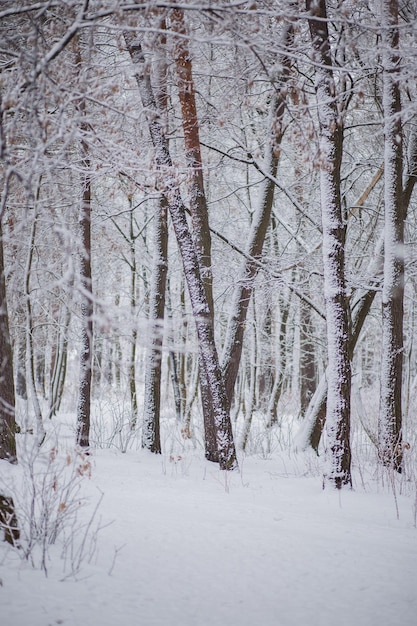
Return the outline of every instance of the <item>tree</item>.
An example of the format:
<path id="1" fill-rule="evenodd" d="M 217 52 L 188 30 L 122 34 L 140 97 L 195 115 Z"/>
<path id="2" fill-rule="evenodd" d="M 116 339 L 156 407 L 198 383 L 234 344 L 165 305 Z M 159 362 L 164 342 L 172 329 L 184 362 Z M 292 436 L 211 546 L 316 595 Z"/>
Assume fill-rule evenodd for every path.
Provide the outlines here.
<path id="1" fill-rule="evenodd" d="M 3 247 L 3 236 L 0 218 L 0 360 L 0 459 L 5 459 L 12 463 L 16 462 L 17 458 L 16 453 L 16 442 L 15 435 L 16 431 L 15 414 L 15 394 L 13 372 L 12 352 L 9 329 L 4 260 Z M 7 190 L 7 181 L 5 187 Z"/>
<path id="2" fill-rule="evenodd" d="M 351 372 L 350 365 L 348 303 L 345 280 L 345 227 L 342 211 L 340 188 L 340 173 L 342 158 L 343 128 L 337 106 L 335 85 L 332 68 L 332 61 L 325 0 L 307 0 L 306 7 L 310 14 L 309 25 L 316 66 L 315 71 L 315 86 L 317 97 L 320 132 L 320 178 L 323 239 L 324 292 L 326 305 L 327 341 L 328 364 L 327 371 L 328 391 L 327 395 L 326 422 L 328 445 L 330 451 L 329 466 L 327 479 L 340 489 L 342 485 L 351 484 L 350 410 Z"/>
<path id="3" fill-rule="evenodd" d="M 145 380 L 144 413 L 142 436 L 142 447 L 146 448 L 155 453 L 161 453 L 160 428 L 161 387 L 162 369 L 163 322 L 165 310 L 167 283 L 168 261 L 168 206 L 165 198 L 161 193 L 157 202 L 154 215 L 154 233 L 153 266 L 151 274 L 151 285 L 149 303 L 149 343 L 147 350 Z M 162 20 L 162 31 L 157 41 L 155 77 L 155 99 L 161 116 L 167 121 L 167 104 L 168 98 L 167 75 L 165 20 Z"/>
<path id="4" fill-rule="evenodd" d="M 404 286 L 404 222 L 405 214 L 403 202 L 402 177 L 403 167 L 402 146 L 403 136 L 401 114 L 400 84 L 401 78 L 401 64 L 399 55 L 398 0 L 383 0 L 382 5 L 382 14 L 383 74 L 384 142 L 385 147 L 384 166 L 384 263 L 382 293 L 382 345 L 381 368 L 381 395 L 379 417 L 379 454 L 383 464 L 394 468 L 397 472 L 402 472 L 402 392 L 403 352 Z"/>
<path id="5" fill-rule="evenodd" d="M 81 308 L 81 339 L 80 358 L 79 391 L 77 410 L 77 424 L 76 441 L 82 448 L 88 448 L 90 444 L 91 398 L 93 352 L 93 316 L 94 310 L 91 257 L 91 163 L 88 139 L 89 124 L 86 120 L 86 106 L 85 93 L 83 93 L 79 104 L 80 122 L 80 158 L 82 182 L 82 193 L 79 224 L 80 228 L 80 244 L 79 265 Z M 77 54 L 80 68 L 83 62 L 81 48 Z M 80 36 L 79 46 L 84 45 Z M 82 88 L 86 89 L 85 83 Z"/>

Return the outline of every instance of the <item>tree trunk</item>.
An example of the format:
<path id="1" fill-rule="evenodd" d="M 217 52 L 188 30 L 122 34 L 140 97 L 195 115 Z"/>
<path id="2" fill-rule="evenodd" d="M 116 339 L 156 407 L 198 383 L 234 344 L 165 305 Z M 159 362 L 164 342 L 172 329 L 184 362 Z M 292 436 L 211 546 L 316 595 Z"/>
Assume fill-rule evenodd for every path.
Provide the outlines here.
<path id="1" fill-rule="evenodd" d="M 2 227 L 1 220 L 2 216 L 0 216 L 0 459 L 5 459 L 12 463 L 17 462 L 15 432 L 16 434 L 15 411 L 15 390 L 14 386 L 12 352 L 9 329 L 9 324 L 7 304 L 4 260 Z"/>
<path id="2" fill-rule="evenodd" d="M 149 332 L 150 344 L 147 349 L 145 380 L 144 415 L 142 437 L 142 447 L 149 449 L 152 453 L 161 453 L 160 428 L 161 383 L 162 371 L 163 322 L 165 309 L 168 265 L 168 207 L 165 197 L 161 195 L 154 219 L 154 234 L 153 267 L 151 277 L 151 289 L 149 307 Z M 159 110 L 167 124 L 167 84 L 166 80 L 167 68 L 165 49 L 166 44 L 165 19 L 161 26 L 162 32 L 159 37 L 155 53 L 156 64 L 155 75 L 156 84 L 155 95 Z"/>
<path id="3" fill-rule="evenodd" d="M 35 414 L 37 444 L 41 446 L 45 438 L 46 434 L 43 423 L 43 419 L 36 386 L 34 334 L 35 330 L 34 326 L 32 310 L 32 302 L 30 288 L 30 282 L 32 265 L 36 234 L 37 217 L 36 212 L 33 217 L 33 221 L 30 239 L 25 277 L 26 320 L 27 336 L 27 352 L 28 374 L 28 379 L 30 387 L 30 393 Z M 39 196 L 39 187 L 38 189 L 37 200 Z"/>
<path id="4" fill-rule="evenodd" d="M 211 316 L 214 325 L 214 309 L 212 287 L 211 252 L 211 235 L 209 226 L 207 202 L 204 186 L 202 156 L 199 135 L 199 124 L 195 96 L 195 89 L 192 71 L 192 64 L 186 36 L 187 32 L 182 9 L 174 9 L 171 14 L 171 21 L 173 30 L 180 35 L 175 42 L 174 55 L 177 77 L 177 83 L 182 115 L 186 161 L 189 172 L 189 190 L 193 240 L 199 263 L 201 276 L 204 286 Z M 212 401 L 209 384 L 205 376 L 205 369 L 200 357 L 199 369 L 201 398 L 204 422 L 205 438 L 205 455 L 208 461 L 218 462 L 218 458 Z"/>
<path id="5" fill-rule="evenodd" d="M 130 209 L 129 220 L 129 233 L 130 259 L 129 263 L 130 273 L 130 311 L 132 327 L 130 341 L 130 349 L 129 372 L 128 376 L 129 382 L 129 390 L 131 411 L 130 422 L 131 431 L 135 429 L 137 425 L 138 409 L 136 381 L 136 361 L 137 339 L 136 314 L 136 282 L 137 274 L 136 251 L 136 237 L 134 231 L 134 222 L 132 196 L 128 197 Z"/>
<path id="6" fill-rule="evenodd" d="M 307 0 L 306 6 L 310 16 L 309 24 L 316 65 L 316 89 L 320 130 L 320 177 L 323 236 L 324 293 L 326 305 L 328 365 L 327 371 L 328 391 L 326 417 L 326 426 L 329 451 L 327 480 L 340 489 L 343 485 L 351 484 L 350 413 L 351 377 L 349 342 L 348 300 L 346 296 L 344 250 L 345 242 L 345 227 L 343 220 L 340 192 L 340 171 L 342 156 L 343 132 L 335 100 L 335 87 L 332 70 L 332 63 L 325 0 Z"/>
<path id="7" fill-rule="evenodd" d="M 81 447 L 88 448 L 90 444 L 89 436 L 90 432 L 91 398 L 93 339 L 93 302 L 91 256 L 91 191 L 90 166 L 87 143 L 84 138 L 81 143 L 84 172 L 82 203 L 80 215 L 80 235 L 81 241 L 80 264 L 81 323 L 80 373 L 79 382 L 79 393 L 77 411 L 77 424 L 76 441 Z M 87 128 L 83 127 L 84 133 Z"/>
<path id="8" fill-rule="evenodd" d="M 167 209 L 166 199 L 162 196 L 160 200 L 155 219 L 154 258 L 149 309 L 150 331 L 148 335 L 150 343 L 148 349 L 145 379 L 144 417 L 142 437 L 142 447 L 146 448 L 155 453 L 161 453 L 160 428 L 161 371 L 163 334 L 162 322 L 164 317 L 166 286 L 166 281 L 168 265 L 167 250 L 168 246 Z"/>
<path id="9" fill-rule="evenodd" d="M 383 100 L 385 156 L 384 197 L 385 202 L 384 241 L 384 268 L 382 298 L 382 343 L 381 366 L 381 387 L 378 430 L 379 455 L 383 464 L 394 468 L 397 472 L 402 472 L 402 381 L 403 359 L 404 277 L 404 215 L 402 187 L 402 131 L 400 90 L 399 83 L 401 79 L 398 51 L 399 43 L 398 14 L 398 0 L 384 0 L 382 4 L 383 48 L 384 71 L 383 76 Z"/>

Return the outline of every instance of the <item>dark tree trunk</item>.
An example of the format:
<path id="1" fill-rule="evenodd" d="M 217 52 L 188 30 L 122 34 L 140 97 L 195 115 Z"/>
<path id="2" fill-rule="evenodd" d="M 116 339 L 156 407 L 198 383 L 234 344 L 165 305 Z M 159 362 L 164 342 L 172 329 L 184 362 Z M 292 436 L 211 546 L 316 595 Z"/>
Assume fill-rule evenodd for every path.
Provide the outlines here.
<path id="1" fill-rule="evenodd" d="M 63 320 L 59 317 L 57 321 L 58 328 L 55 345 L 53 347 L 53 357 L 51 365 L 51 375 L 49 397 L 49 418 L 56 414 L 60 407 L 64 389 L 67 368 L 68 346 L 68 333 L 71 317 L 71 312 L 69 307 L 67 306 L 63 315 Z"/>
<path id="2" fill-rule="evenodd" d="M 182 115 L 186 160 L 190 175 L 189 190 L 193 240 L 199 263 L 201 276 L 204 286 L 211 316 L 214 324 L 214 311 L 212 287 L 211 254 L 211 235 L 209 225 L 208 212 L 203 175 L 203 168 L 199 135 L 199 124 L 195 96 L 195 89 L 192 71 L 192 64 L 186 37 L 187 32 L 182 9 L 175 9 L 171 15 L 173 30 L 180 35 L 175 43 L 174 54 L 176 70 L 178 79 L 177 83 Z M 199 363 L 200 389 L 204 422 L 205 438 L 205 457 L 212 462 L 218 462 L 218 454 L 211 393 L 209 383 L 205 376 L 205 369 L 200 356 Z"/>
<path id="3" fill-rule="evenodd" d="M 138 407 L 136 381 L 136 362 L 137 340 L 136 313 L 136 285 L 137 273 L 136 250 L 136 241 L 137 237 L 134 231 L 134 221 L 132 196 L 129 196 L 130 216 L 129 231 L 130 259 L 129 263 L 130 271 L 130 313 L 132 322 L 132 326 L 130 342 L 130 351 L 129 372 L 128 376 L 129 380 L 129 388 L 131 412 L 130 421 L 130 427 L 132 431 L 137 427 Z"/>
<path id="4" fill-rule="evenodd" d="M 15 414 L 15 390 L 14 386 L 12 352 L 9 329 L 4 261 L 2 228 L 0 215 L 0 459 L 5 459 L 13 463 L 17 461 L 16 450 L 16 442 L 15 435 L 16 431 Z"/>
<path id="5" fill-rule="evenodd" d="M 84 138 L 82 142 L 84 174 L 83 192 L 80 219 L 80 235 L 81 241 L 80 264 L 81 323 L 80 373 L 79 384 L 79 393 L 77 411 L 77 422 L 76 443 L 85 448 L 89 448 L 90 443 L 91 389 L 92 377 L 93 303 L 91 257 L 91 184 L 89 171 L 90 163 L 86 155 L 88 148 Z"/>
<path id="6" fill-rule="evenodd" d="M 300 384 L 300 414 L 303 416 L 307 408 L 316 388 L 316 371 L 315 348 L 313 338 L 313 330 L 312 311 L 304 302 L 300 302 L 300 364 L 299 368 Z"/>

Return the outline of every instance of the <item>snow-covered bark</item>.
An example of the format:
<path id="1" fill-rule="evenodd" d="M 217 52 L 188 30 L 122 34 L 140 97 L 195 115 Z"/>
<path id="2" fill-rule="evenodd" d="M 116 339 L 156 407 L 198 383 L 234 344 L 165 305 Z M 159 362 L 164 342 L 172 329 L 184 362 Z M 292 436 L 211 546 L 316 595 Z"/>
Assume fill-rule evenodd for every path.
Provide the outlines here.
<path id="1" fill-rule="evenodd" d="M 35 332 L 32 310 L 32 300 L 30 283 L 32 266 L 36 238 L 37 216 L 35 211 L 32 224 L 29 248 L 26 266 L 25 277 L 26 322 L 27 355 L 28 380 L 30 388 L 30 394 L 35 415 L 36 427 L 36 435 L 38 446 L 42 445 L 46 434 L 43 423 L 43 419 L 36 387 L 35 360 L 34 333 Z"/>
<path id="2" fill-rule="evenodd" d="M 84 173 L 83 192 L 80 216 L 80 237 L 81 241 L 80 262 L 81 321 L 80 371 L 79 378 L 79 390 L 77 410 L 77 423 L 76 442 L 83 447 L 89 447 L 91 400 L 93 324 L 93 303 L 91 257 L 91 182 L 89 172 L 88 146 L 84 138 L 82 144 Z"/>
<path id="3" fill-rule="evenodd" d="M 149 306 L 149 323 L 150 331 L 148 335 L 150 344 L 147 348 L 146 370 L 145 377 L 144 414 L 142 436 L 142 446 L 155 453 L 161 453 L 160 430 L 161 368 L 163 333 L 162 321 L 164 317 L 167 269 L 168 269 L 167 260 L 168 233 L 167 224 L 167 204 L 165 199 L 162 195 L 155 217 L 154 256 L 151 283 L 151 290 Z"/>
<path id="4" fill-rule="evenodd" d="M 12 351 L 10 338 L 8 312 L 6 296 L 6 287 L 4 261 L 2 228 L 0 215 L 0 459 L 5 459 L 11 462 L 16 462 L 16 447 L 15 434 L 16 430 L 15 417 L 15 394 L 13 372 Z"/>
<path id="5" fill-rule="evenodd" d="M 133 431 L 137 426 L 138 410 L 138 404 L 136 382 L 136 371 L 137 329 L 135 322 L 137 304 L 136 300 L 137 286 L 136 287 L 137 279 L 136 242 L 137 236 L 134 231 L 135 222 L 133 204 L 133 199 L 130 194 L 128 198 L 130 208 L 129 221 L 129 233 L 128 237 L 129 249 L 129 262 L 128 262 L 130 273 L 130 311 L 132 323 L 130 338 L 130 349 L 128 375 L 129 383 L 130 406 L 131 410 L 130 421 L 130 427 Z"/>
<path id="6" fill-rule="evenodd" d="M 385 147 L 384 166 L 385 170 L 384 183 L 384 234 L 384 271 L 382 295 L 382 339 L 380 404 L 378 428 L 379 452 L 382 462 L 400 472 L 402 464 L 402 396 L 404 290 L 404 215 L 402 191 L 402 133 L 400 87 L 400 60 L 398 54 L 399 39 L 398 20 L 398 0 L 384 0 L 382 4 L 382 25 L 383 61 L 384 67 L 383 82 L 384 142 Z"/>
<path id="7" fill-rule="evenodd" d="M 315 87 L 317 99 L 320 130 L 320 152 L 319 156 L 323 245 L 324 292 L 326 307 L 328 368 L 327 366 L 327 394 L 326 427 L 328 451 L 328 465 L 327 478 L 338 488 L 345 484 L 351 484 L 350 413 L 351 370 L 349 354 L 349 331 L 348 304 L 345 281 L 345 226 L 342 213 L 340 190 L 340 171 L 342 155 L 343 129 L 335 99 L 335 92 L 325 0 L 307 0 L 307 8 L 311 16 L 309 23 L 316 67 Z"/>
<path id="8" fill-rule="evenodd" d="M 145 66 L 145 61 L 140 39 L 134 31 L 126 31 L 124 35 L 128 50 L 135 68 L 135 73 L 143 106 L 147 115 L 149 132 L 154 146 L 156 161 L 160 170 L 164 177 L 164 187 L 162 191 L 167 202 L 178 245 L 180 250 L 193 313 L 195 320 L 202 368 L 208 382 L 212 402 L 220 469 L 231 470 L 237 468 L 237 460 L 229 412 L 227 407 L 226 394 L 215 344 L 211 312 L 201 275 L 198 257 L 186 218 L 186 210 L 181 197 L 166 138 L 160 122 L 148 71 Z"/>
<path id="9" fill-rule="evenodd" d="M 153 267 L 152 266 L 149 306 L 149 326 L 145 376 L 144 411 L 142 434 L 142 446 L 157 454 L 161 453 L 160 428 L 161 383 L 162 365 L 163 325 L 165 309 L 168 265 L 168 207 L 165 197 L 161 195 L 155 211 L 154 224 Z M 155 53 L 155 96 L 161 116 L 166 118 L 168 98 L 166 77 L 167 73 L 165 21 L 163 26 Z"/>
<path id="10" fill-rule="evenodd" d="M 234 388 L 239 368 L 243 345 L 244 328 L 255 279 L 259 269 L 258 261 L 261 257 L 266 234 L 271 218 L 275 186 L 274 180 L 276 176 L 280 151 L 279 147 L 282 139 L 283 131 L 283 121 L 286 105 L 286 84 L 290 74 L 291 60 L 290 56 L 284 56 L 280 59 L 281 73 L 275 85 L 269 113 L 268 136 L 264 158 L 267 175 L 263 180 L 259 194 L 258 207 L 252 223 L 247 250 L 238 283 L 234 292 L 232 305 L 223 352 L 222 363 L 222 369 L 225 382 L 228 402 L 230 407 L 233 398 Z M 289 21 L 285 29 L 283 37 L 283 46 L 285 50 L 289 49 L 292 43 L 294 33 L 293 22 Z"/>
<path id="11" fill-rule="evenodd" d="M 50 418 L 57 413 L 61 404 L 64 388 L 67 370 L 68 354 L 69 328 L 71 320 L 71 310 L 69 306 L 65 306 L 65 310 L 62 314 L 62 323 L 59 315 L 57 319 L 58 330 L 55 344 L 52 348 L 50 389 L 49 406 L 48 414 Z M 71 277 L 70 287 L 72 291 L 73 285 L 73 280 Z"/>

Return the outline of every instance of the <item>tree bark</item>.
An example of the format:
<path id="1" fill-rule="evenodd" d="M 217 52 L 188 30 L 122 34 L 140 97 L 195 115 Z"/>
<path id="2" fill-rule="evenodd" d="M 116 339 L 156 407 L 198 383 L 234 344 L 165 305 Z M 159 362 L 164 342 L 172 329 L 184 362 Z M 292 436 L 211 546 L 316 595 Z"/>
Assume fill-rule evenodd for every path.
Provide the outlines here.
<path id="1" fill-rule="evenodd" d="M 207 201 L 204 187 L 203 170 L 194 82 L 191 59 L 187 41 L 187 29 L 185 24 L 183 10 L 178 8 L 173 10 L 171 14 L 171 21 L 174 32 L 179 34 L 174 47 L 174 57 L 177 76 L 177 84 L 182 116 L 186 161 L 189 172 L 189 190 L 193 240 L 199 263 L 201 276 L 205 289 L 211 317 L 214 325 L 214 312 L 211 262 L 211 235 L 209 225 Z M 204 422 L 205 438 L 205 455 L 207 460 L 218 462 L 218 455 L 212 401 L 209 384 L 205 376 L 204 366 L 200 357 L 199 369 L 200 389 Z"/>
<path id="2" fill-rule="evenodd" d="M 90 444 L 89 436 L 90 432 L 92 371 L 93 337 L 93 301 L 91 255 L 91 193 L 90 162 L 88 156 L 88 143 L 84 137 L 81 142 L 82 160 L 84 171 L 82 202 L 80 214 L 80 237 L 81 241 L 80 264 L 81 325 L 80 371 L 79 382 L 79 393 L 77 411 L 77 422 L 76 441 L 81 447 L 88 448 Z M 86 132 L 86 127 L 82 126 L 82 131 Z"/>
<path id="3" fill-rule="evenodd" d="M 161 453 L 160 428 L 161 373 L 163 334 L 162 324 L 164 316 L 165 305 L 166 283 L 168 264 L 167 252 L 168 244 L 168 229 L 167 225 L 168 209 L 165 197 L 161 196 L 155 219 L 154 254 L 151 289 L 149 308 L 150 331 L 148 335 L 150 343 L 148 347 L 145 381 L 144 416 L 142 439 L 142 447 L 146 448 L 155 453 Z"/>
<path id="4" fill-rule="evenodd" d="M 30 393 L 35 414 L 37 443 L 40 447 L 45 439 L 46 433 L 44 427 L 41 409 L 37 392 L 36 383 L 35 362 L 34 325 L 32 309 L 32 302 L 30 288 L 30 282 L 33 258 L 36 235 L 37 217 L 35 212 L 33 218 L 25 276 L 26 321 L 27 343 L 27 351 L 28 379 L 30 387 Z M 37 201 L 39 197 L 39 189 L 38 187 Z M 36 212 L 36 206 L 34 210 Z"/>
<path id="5" fill-rule="evenodd" d="M 7 303 L 3 245 L 3 237 L 1 220 L 2 216 L 0 216 L 0 459 L 5 459 L 12 463 L 17 462 L 15 432 L 16 434 L 15 411 L 15 390 L 14 386 L 12 352 L 9 329 L 9 323 Z"/>
<path id="6" fill-rule="evenodd" d="M 400 87 L 398 10 L 398 0 L 384 0 L 382 4 L 383 48 L 384 69 L 383 74 L 383 98 L 385 155 L 384 200 L 385 209 L 384 232 L 384 267 L 382 297 L 382 326 L 381 387 L 378 429 L 379 456 L 383 464 L 393 468 L 398 472 L 402 472 L 402 381 L 403 359 L 404 277 L 404 214 L 402 186 L 402 135 Z"/>
<path id="7" fill-rule="evenodd" d="M 326 305 L 328 366 L 327 371 L 328 392 L 327 396 L 326 427 L 329 452 L 328 461 L 327 480 L 339 489 L 345 484 L 351 485 L 350 411 L 351 374 L 349 348 L 349 333 L 348 302 L 346 293 L 344 249 L 345 243 L 345 226 L 343 220 L 340 191 L 340 172 L 342 156 L 343 129 L 339 116 L 335 99 L 335 92 L 325 0 L 307 0 L 306 7 L 310 14 L 309 25 L 316 66 L 316 88 L 320 134 L 320 178 L 323 243 L 324 293 Z"/>

